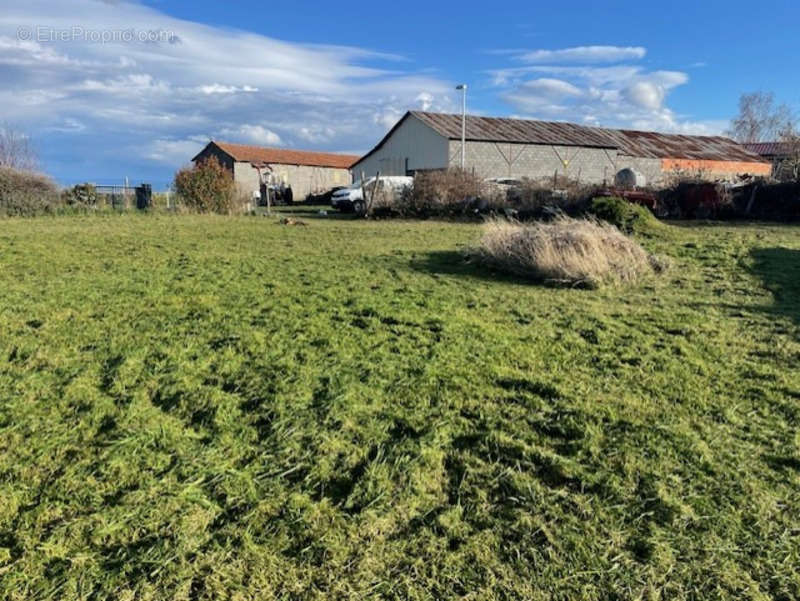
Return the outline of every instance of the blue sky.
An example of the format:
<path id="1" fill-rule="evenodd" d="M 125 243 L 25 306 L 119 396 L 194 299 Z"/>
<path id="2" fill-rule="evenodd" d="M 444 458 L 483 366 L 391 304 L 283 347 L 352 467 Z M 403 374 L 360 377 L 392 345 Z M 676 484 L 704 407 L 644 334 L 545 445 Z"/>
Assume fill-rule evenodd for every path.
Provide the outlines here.
<path id="1" fill-rule="evenodd" d="M 0 119 L 30 134 L 39 150 L 43 168 L 62 183 L 148 181 L 160 190 L 209 138 L 256 144 L 359 153 L 368 150 L 408 108 L 457 112 L 461 103 L 454 84 L 469 84 L 468 109 L 471 113 L 571 121 L 603 126 L 714 134 L 724 131 L 743 91 L 773 91 L 778 100 L 800 110 L 797 25 L 800 9 L 798 2 L 604 2 L 537 3 L 508 1 L 489 5 L 439 2 L 367 3 L 248 3 L 88 0 L 0 0 L 0 98 L 3 108 Z"/>

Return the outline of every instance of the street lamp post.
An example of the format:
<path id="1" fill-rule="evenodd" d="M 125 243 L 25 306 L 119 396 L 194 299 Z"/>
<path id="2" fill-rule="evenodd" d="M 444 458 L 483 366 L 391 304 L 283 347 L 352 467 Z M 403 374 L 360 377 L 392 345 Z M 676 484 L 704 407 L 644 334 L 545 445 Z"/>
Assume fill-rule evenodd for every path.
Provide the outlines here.
<path id="1" fill-rule="evenodd" d="M 466 114 L 466 102 L 467 84 L 460 84 L 455 88 L 462 91 L 462 111 L 461 144 L 461 159 L 460 164 L 462 171 L 465 169 L 465 160 Z"/>

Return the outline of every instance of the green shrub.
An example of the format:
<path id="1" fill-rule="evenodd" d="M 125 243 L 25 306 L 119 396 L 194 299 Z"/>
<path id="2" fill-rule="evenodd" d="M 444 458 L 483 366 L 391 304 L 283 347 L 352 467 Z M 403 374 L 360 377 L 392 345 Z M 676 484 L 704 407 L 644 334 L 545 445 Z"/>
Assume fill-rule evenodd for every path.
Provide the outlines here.
<path id="1" fill-rule="evenodd" d="M 59 192 L 54 182 L 47 176 L 43 174 L 6 167 L 0 167 L 0 215 L 9 216 L 31 216 L 51 212 L 60 205 Z"/>
<path id="2" fill-rule="evenodd" d="M 600 197 L 592 200 L 589 207 L 589 212 L 598 218 L 615 226 L 624 232 L 629 234 L 650 232 L 658 226 L 658 221 L 647 208 L 630 202 L 620 197 Z"/>
<path id="3" fill-rule="evenodd" d="M 176 173 L 174 184 L 179 204 L 184 208 L 194 212 L 226 214 L 234 213 L 240 208 L 232 173 L 223 167 L 215 157 L 210 157 L 194 166 L 182 169 Z"/>

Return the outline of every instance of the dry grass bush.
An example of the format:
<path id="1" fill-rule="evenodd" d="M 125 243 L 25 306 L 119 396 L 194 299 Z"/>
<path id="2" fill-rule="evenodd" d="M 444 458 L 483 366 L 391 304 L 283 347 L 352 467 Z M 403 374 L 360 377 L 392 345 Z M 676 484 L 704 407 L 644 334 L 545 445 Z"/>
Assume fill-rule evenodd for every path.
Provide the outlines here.
<path id="1" fill-rule="evenodd" d="M 694 170 L 684 169 L 674 169 L 663 174 L 661 188 L 673 188 L 683 184 L 697 184 L 709 182 L 708 173 L 701 169 Z"/>
<path id="2" fill-rule="evenodd" d="M 586 210 L 589 201 L 596 193 L 598 187 L 586 185 L 564 177 L 520 180 L 520 185 L 510 187 L 489 182 L 470 172 L 457 169 L 417 173 L 412 186 L 405 190 L 400 197 L 386 198 L 377 193 L 372 204 L 373 215 L 396 215 L 421 217 L 473 215 L 477 213 L 499 213 L 512 211 L 520 219 L 532 219 L 562 213 L 577 215 Z"/>
<path id="3" fill-rule="evenodd" d="M 596 288 L 601 285 L 632 282 L 642 276 L 661 270 L 663 266 L 634 240 L 626 236 L 613 225 L 592 219 L 576 219 L 561 215 L 552 221 L 527 224 L 504 220 L 487 221 L 478 245 L 470 250 L 470 255 L 481 263 L 511 274 L 549 283 Z"/>
<path id="4" fill-rule="evenodd" d="M 31 216 L 51 212 L 60 206 L 60 200 L 58 188 L 52 180 L 44 174 L 7 167 L 0 167 L 0 215 L 9 216 Z"/>
<path id="5" fill-rule="evenodd" d="M 61 200 L 66 206 L 75 207 L 96 207 L 102 202 L 94 185 L 90 183 L 83 183 L 63 190 L 61 194 Z"/>
<path id="6" fill-rule="evenodd" d="M 442 216 L 463 214 L 479 208 L 501 205 L 504 201 L 499 195 L 493 194 L 482 178 L 462 169 L 451 169 L 443 171 L 419 172 L 414 179 L 414 184 L 402 195 L 396 208 L 399 213 L 406 215 L 423 216 Z"/>
<path id="7" fill-rule="evenodd" d="M 557 211 L 573 215 L 577 215 L 585 210 L 589 201 L 597 190 L 597 186 L 588 185 L 560 176 L 555 179 L 549 178 L 534 179 L 522 178 L 520 186 L 516 187 L 509 191 L 508 204 L 518 212 L 521 218 L 538 218 Z"/>
<path id="8" fill-rule="evenodd" d="M 368 209 L 372 214 L 387 215 L 402 213 L 401 206 L 403 199 L 407 193 L 407 189 L 399 189 L 393 186 L 385 185 L 383 181 L 379 181 L 366 186 L 364 190 L 366 200 L 368 204 Z"/>

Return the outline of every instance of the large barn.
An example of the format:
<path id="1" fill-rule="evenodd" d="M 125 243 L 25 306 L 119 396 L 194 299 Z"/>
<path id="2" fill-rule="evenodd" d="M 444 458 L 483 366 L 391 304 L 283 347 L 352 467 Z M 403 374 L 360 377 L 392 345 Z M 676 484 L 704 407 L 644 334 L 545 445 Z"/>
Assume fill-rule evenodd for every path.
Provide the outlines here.
<path id="1" fill-rule="evenodd" d="M 619 170 L 630 168 L 644 175 L 649 184 L 658 185 L 678 171 L 711 179 L 732 180 L 741 175 L 770 175 L 771 164 L 728 138 L 716 136 L 695 136 L 597 128 L 562 122 L 466 116 L 465 168 L 482 177 L 538 178 L 564 176 L 588 183 L 611 183 Z M 459 167 L 461 160 L 462 115 L 411 111 L 406 113 L 376 146 L 351 167 L 356 179 L 362 174 L 404 175 L 422 171 Z"/>
<path id="2" fill-rule="evenodd" d="M 292 188 L 293 197 L 298 200 L 303 200 L 308 194 L 322 192 L 336 186 L 345 186 L 351 184 L 350 166 L 358 160 L 358 156 L 262 147 L 215 141 L 211 141 L 201 152 L 191 160 L 197 163 L 213 156 L 233 174 L 234 180 L 241 193 L 249 195 L 261 192 L 261 184 L 267 181 L 267 176 L 270 183 L 282 183 Z"/>

